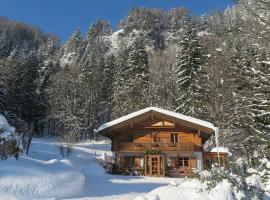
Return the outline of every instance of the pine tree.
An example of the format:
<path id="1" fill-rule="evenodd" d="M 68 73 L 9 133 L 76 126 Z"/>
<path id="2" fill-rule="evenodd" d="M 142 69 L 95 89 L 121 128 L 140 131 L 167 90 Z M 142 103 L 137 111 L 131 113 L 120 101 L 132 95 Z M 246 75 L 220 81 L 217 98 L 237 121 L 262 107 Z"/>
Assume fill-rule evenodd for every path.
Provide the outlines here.
<path id="1" fill-rule="evenodd" d="M 198 98 L 197 94 L 198 80 L 198 75 L 200 72 L 203 59 L 202 47 L 201 47 L 194 24 L 190 22 L 187 27 L 185 31 L 184 35 L 180 43 L 180 50 L 177 55 L 176 71 L 178 79 L 177 78 L 178 92 L 179 96 L 177 100 L 178 102 L 178 106 L 176 109 L 176 111 L 189 115 L 196 116 L 197 112 L 196 111 L 196 106 L 197 108 L 196 102 Z"/>
<path id="2" fill-rule="evenodd" d="M 102 118 L 100 123 L 104 123 L 110 120 L 110 118 L 112 110 L 112 105 L 113 91 L 114 73 L 116 65 L 115 56 L 112 54 L 107 57 L 103 71 L 102 77 L 102 87 L 101 92 L 102 94 L 100 103 L 101 105 L 100 106 L 102 115 L 101 116 Z"/>
<path id="3" fill-rule="evenodd" d="M 4 86 L 4 77 L 1 77 L 0 75 L 0 112 L 2 112 L 6 110 L 7 109 L 7 105 L 6 92 Z"/>
<path id="4" fill-rule="evenodd" d="M 186 9 L 182 8 L 173 8 L 170 12 L 171 16 L 170 21 L 170 28 L 172 33 L 174 37 L 178 38 L 179 37 L 181 28 L 184 29 L 186 28 L 186 19 L 188 19 L 188 11 Z"/>
<path id="5" fill-rule="evenodd" d="M 92 43 L 95 40 L 99 38 L 97 37 L 107 36 L 105 35 L 110 35 L 112 31 L 110 26 L 108 22 L 107 21 L 98 19 L 95 23 L 91 25 L 87 34 L 87 39 L 88 43 Z"/>
<path id="6" fill-rule="evenodd" d="M 83 96 L 84 102 L 81 107 L 82 118 L 85 122 L 84 123 L 85 128 L 89 133 L 93 133 L 93 130 L 100 125 L 101 121 L 106 120 L 107 114 L 105 117 L 104 113 L 107 109 L 107 105 L 103 105 L 107 103 L 107 97 L 104 93 L 105 87 L 105 80 L 106 78 L 106 85 L 108 80 L 107 73 L 104 55 L 106 50 L 105 45 L 99 37 L 92 41 L 91 47 L 88 52 L 84 54 L 81 60 L 80 65 L 80 83 L 84 89 L 83 92 Z"/>
<path id="7" fill-rule="evenodd" d="M 67 42 L 66 45 L 66 51 L 71 52 L 77 52 L 80 48 L 82 44 L 83 40 L 81 34 L 80 28 L 78 26 L 75 31 L 71 36 Z"/>
<path id="8" fill-rule="evenodd" d="M 82 38 L 80 28 L 77 28 L 66 43 L 65 43 L 61 49 L 62 51 L 62 55 L 60 59 L 60 63 L 62 67 L 66 67 L 66 65 L 71 65 L 76 63 L 81 57 L 83 53 L 84 42 Z"/>
<path id="9" fill-rule="evenodd" d="M 37 85 L 39 78 L 39 71 L 41 67 L 41 62 L 36 55 L 33 55 L 24 60 L 18 58 L 14 58 L 9 60 L 8 64 L 10 68 L 9 75 L 7 78 L 7 85 L 9 86 L 7 89 L 7 99 L 9 103 L 10 109 L 9 111 L 25 121 L 28 125 L 28 129 L 26 133 L 24 133 L 26 154 L 28 152 L 29 148 L 33 135 L 33 131 L 37 128 L 37 124 L 40 119 L 44 117 L 44 113 L 40 112 L 39 111 L 42 107 L 38 92 L 38 85 Z"/>
<path id="10" fill-rule="evenodd" d="M 143 42 L 140 38 L 136 38 L 133 44 L 133 47 L 129 53 L 128 61 L 127 66 L 124 77 L 125 79 L 125 85 L 123 85 L 127 97 L 126 101 L 124 105 L 127 113 L 141 109 L 146 107 L 147 106 L 148 96 L 148 88 L 149 74 L 148 55 L 143 44 Z"/>
<path id="11" fill-rule="evenodd" d="M 267 119 L 269 111 L 269 77 L 260 70 L 260 51 L 252 46 L 246 41 L 240 42 L 236 40 L 231 43 L 227 50 L 231 56 L 227 58 L 228 66 L 227 79 L 226 81 L 229 86 L 229 91 L 226 95 L 228 96 L 226 102 L 231 102 L 230 106 L 226 108 L 226 112 L 230 118 L 225 118 L 226 123 L 231 125 L 226 128 L 234 131 L 231 136 L 235 139 L 233 140 L 237 145 L 235 146 L 243 155 L 250 164 L 259 157 L 252 154 L 256 151 L 258 153 L 262 153 L 269 144 L 268 124 Z M 231 109 L 232 110 L 231 114 L 229 114 Z M 229 144 L 233 141 L 230 141 Z"/>
<path id="12" fill-rule="evenodd" d="M 127 64 L 129 52 L 128 51 L 127 45 L 123 42 L 122 41 L 121 47 L 116 54 L 116 63 L 114 75 L 113 80 L 113 87 L 112 106 L 112 117 L 113 119 L 121 117 L 123 114 L 125 109 L 123 106 L 124 102 L 126 101 L 127 97 L 125 94 L 125 89 L 124 87 L 126 79 L 125 77 L 125 73 L 127 69 Z"/>

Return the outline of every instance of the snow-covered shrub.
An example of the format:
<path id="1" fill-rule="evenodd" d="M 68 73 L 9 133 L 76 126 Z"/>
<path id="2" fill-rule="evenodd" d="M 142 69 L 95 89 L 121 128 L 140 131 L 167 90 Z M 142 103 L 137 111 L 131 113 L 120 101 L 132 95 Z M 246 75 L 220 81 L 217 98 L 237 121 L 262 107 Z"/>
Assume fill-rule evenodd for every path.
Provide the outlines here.
<path id="1" fill-rule="evenodd" d="M 71 133 L 67 133 L 66 135 L 63 135 L 61 143 L 59 144 L 59 148 L 60 154 L 64 157 L 69 157 L 71 155 L 72 151 L 73 143 L 77 141 L 77 136 L 75 134 Z"/>
<path id="2" fill-rule="evenodd" d="M 4 116 L 0 114 L 0 159 L 5 159 L 9 156 L 10 156 L 14 155 L 17 159 L 18 158 L 19 152 L 20 136 L 15 132 L 15 128 L 10 126 Z"/>
<path id="3" fill-rule="evenodd" d="M 60 154 L 64 157 L 69 157 L 71 155 L 72 151 L 72 144 L 70 143 L 65 143 L 61 142 L 58 146 Z"/>
<path id="4" fill-rule="evenodd" d="M 215 187 L 216 187 L 218 183 L 222 182 L 224 179 L 228 179 L 228 171 L 220 169 L 219 167 L 213 166 L 210 172 L 206 170 L 200 173 L 200 179 L 203 183 L 204 185 L 204 189 L 209 190 L 209 191 Z"/>
<path id="5" fill-rule="evenodd" d="M 230 164 L 230 170 L 222 170 L 218 167 L 214 167 L 209 171 L 204 171 L 200 173 L 200 178 L 204 186 L 203 189 L 210 191 L 220 183 L 226 179 L 231 185 L 232 189 L 232 193 L 235 199 L 240 200 L 246 200 L 252 199 L 257 200 L 264 199 L 266 192 L 270 192 L 270 161 L 266 159 L 262 159 L 260 164 L 257 169 L 250 168 L 246 169 L 244 165 L 240 164 L 239 166 L 239 161 Z"/>

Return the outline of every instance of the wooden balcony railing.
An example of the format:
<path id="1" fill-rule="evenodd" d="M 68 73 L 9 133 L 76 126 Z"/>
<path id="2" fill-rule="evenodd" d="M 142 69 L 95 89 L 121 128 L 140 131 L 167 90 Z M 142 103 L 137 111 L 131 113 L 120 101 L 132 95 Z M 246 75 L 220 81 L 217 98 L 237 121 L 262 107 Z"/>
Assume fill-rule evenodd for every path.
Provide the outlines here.
<path id="1" fill-rule="evenodd" d="M 124 152 L 141 151 L 151 150 L 170 151 L 201 151 L 201 147 L 198 146 L 193 143 L 132 143 L 123 142 L 119 143 L 114 143 L 112 146 L 112 151 L 120 151 Z"/>

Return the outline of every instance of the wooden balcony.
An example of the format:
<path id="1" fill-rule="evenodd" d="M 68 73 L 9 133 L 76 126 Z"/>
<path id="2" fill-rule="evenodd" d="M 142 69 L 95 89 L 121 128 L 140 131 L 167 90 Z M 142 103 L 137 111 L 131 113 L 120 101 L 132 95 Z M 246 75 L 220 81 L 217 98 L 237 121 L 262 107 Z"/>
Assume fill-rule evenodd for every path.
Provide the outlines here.
<path id="1" fill-rule="evenodd" d="M 112 146 L 112 151 L 129 152 L 131 152 L 136 151 L 134 152 L 150 150 L 171 151 L 201 151 L 201 147 L 198 146 L 193 143 L 134 143 L 123 142 L 119 143 L 114 143 Z"/>

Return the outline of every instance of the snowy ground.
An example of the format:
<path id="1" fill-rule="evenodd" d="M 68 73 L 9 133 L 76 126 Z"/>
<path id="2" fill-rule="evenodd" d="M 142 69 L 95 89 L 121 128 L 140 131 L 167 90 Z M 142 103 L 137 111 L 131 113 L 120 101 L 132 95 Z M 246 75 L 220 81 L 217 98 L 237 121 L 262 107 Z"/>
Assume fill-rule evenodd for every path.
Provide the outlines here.
<path id="1" fill-rule="evenodd" d="M 111 175 L 105 174 L 103 168 L 96 162 L 96 158 L 102 157 L 104 153 L 110 155 L 110 145 L 105 142 L 96 143 L 88 142 L 75 145 L 70 159 L 63 159 L 59 152 L 57 144 L 54 140 L 46 139 L 34 139 L 30 151 L 29 157 L 25 156 L 21 156 L 17 162 L 13 157 L 4 161 L 0 161 L 0 200 L 9 199 L 46 199 L 50 198 L 57 199 L 116 199 L 132 199 L 139 195 L 143 195 L 158 187 L 168 185 L 172 179 L 143 177 L 121 176 Z M 182 181 L 180 179 L 176 181 Z"/>
<path id="2" fill-rule="evenodd" d="M 229 184 L 223 183 L 209 193 L 200 191 L 201 185 L 197 180 L 147 177 L 123 176 L 111 175 L 105 174 L 103 169 L 97 162 L 97 158 L 103 157 L 104 153 L 110 155 L 110 145 L 107 141 L 99 142 L 90 142 L 80 143 L 75 145 L 70 159 L 63 159 L 60 154 L 56 141 L 51 139 L 34 139 L 31 148 L 29 156 L 21 156 L 18 162 L 12 158 L 5 161 L 0 161 L 0 199 L 3 200 L 23 199 L 21 200 L 38 199 L 65 199 L 98 200 L 130 200 L 134 199 L 139 200 L 164 200 L 168 199 L 173 200 L 182 197 L 186 200 L 208 200 L 212 199 L 227 200 L 231 199 Z"/>

